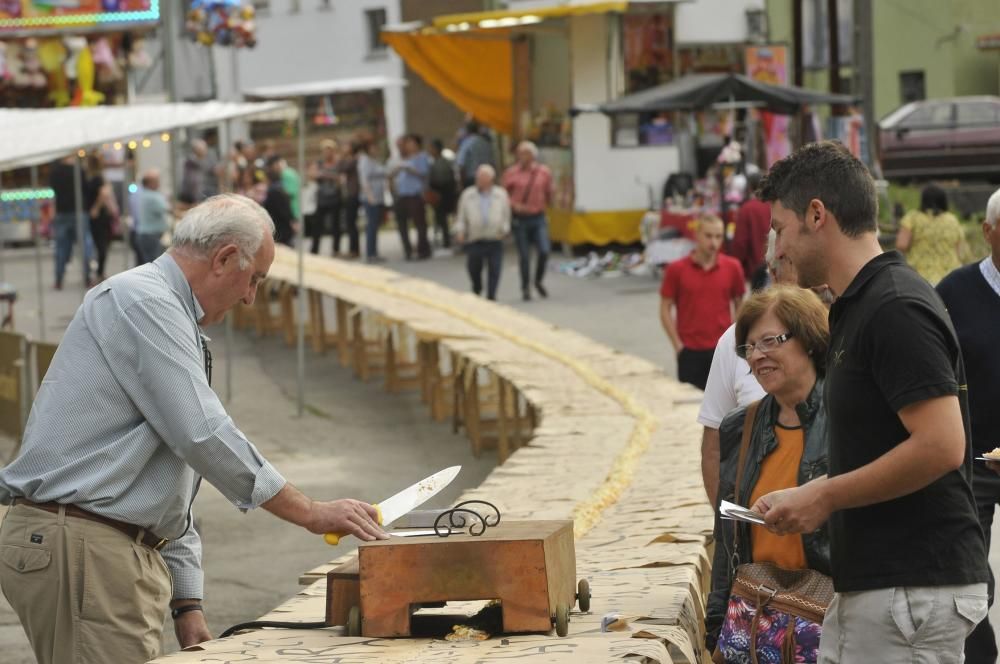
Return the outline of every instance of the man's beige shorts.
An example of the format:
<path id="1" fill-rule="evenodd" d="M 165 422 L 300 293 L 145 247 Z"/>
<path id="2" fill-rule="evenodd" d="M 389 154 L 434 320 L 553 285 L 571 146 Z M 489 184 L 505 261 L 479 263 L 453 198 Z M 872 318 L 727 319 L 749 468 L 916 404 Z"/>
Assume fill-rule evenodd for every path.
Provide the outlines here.
<path id="1" fill-rule="evenodd" d="M 928 587 L 899 587 L 860 592 L 838 593 L 829 607 L 823 624 L 819 664 L 870 664 L 875 662 L 925 664 L 961 664 L 964 660 L 964 643 L 967 636 L 987 614 L 987 589 L 985 583 L 971 585 Z"/>
<path id="2" fill-rule="evenodd" d="M 127 664 L 145 662 L 159 655 L 165 614 L 171 595 L 170 576 L 159 553 L 135 541 L 112 527 L 91 521 L 17 505 L 10 509 L 0 527 L 0 588 L 18 616 L 40 664 Z"/>

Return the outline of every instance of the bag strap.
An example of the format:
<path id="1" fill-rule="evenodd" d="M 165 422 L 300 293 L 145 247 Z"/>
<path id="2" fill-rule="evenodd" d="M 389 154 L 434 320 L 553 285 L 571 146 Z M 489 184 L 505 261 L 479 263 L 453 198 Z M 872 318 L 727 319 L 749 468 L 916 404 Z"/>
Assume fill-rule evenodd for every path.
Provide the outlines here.
<path id="1" fill-rule="evenodd" d="M 744 467 L 750 444 L 755 417 L 761 402 L 758 400 L 748 405 L 745 413 L 734 489 L 733 500 L 738 503 Z M 740 561 L 738 534 L 738 524 L 733 521 L 733 549 L 730 555 L 730 575 L 733 579 Z"/>
<path id="2" fill-rule="evenodd" d="M 743 426 L 741 443 L 736 474 L 734 493 L 734 500 L 738 503 L 746 457 L 748 453 L 755 418 L 761 402 L 759 399 L 748 406 L 745 415 Z"/>
<path id="3" fill-rule="evenodd" d="M 538 170 L 538 166 L 537 164 L 532 167 L 531 174 L 527 185 L 522 195 L 521 203 L 523 204 L 527 203 L 529 195 L 531 191 Z"/>

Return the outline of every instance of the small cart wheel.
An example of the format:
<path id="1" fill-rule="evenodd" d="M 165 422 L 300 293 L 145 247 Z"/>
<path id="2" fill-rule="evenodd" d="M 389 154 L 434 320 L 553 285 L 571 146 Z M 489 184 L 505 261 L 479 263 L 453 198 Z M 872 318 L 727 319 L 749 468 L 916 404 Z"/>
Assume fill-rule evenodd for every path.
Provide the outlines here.
<path id="1" fill-rule="evenodd" d="M 349 611 L 346 628 L 347 630 L 347 635 L 352 637 L 361 636 L 361 617 L 360 608 L 357 606 L 352 606 Z"/>
<path id="2" fill-rule="evenodd" d="M 556 626 L 556 632 L 559 637 L 564 637 L 568 635 L 569 619 L 569 608 L 565 605 L 561 604 L 556 607 L 556 616 L 555 620 Z"/>
<path id="3" fill-rule="evenodd" d="M 577 595 L 578 605 L 581 612 L 589 612 L 590 608 L 591 593 L 589 583 L 587 579 L 581 579 L 578 584 L 578 590 Z"/>

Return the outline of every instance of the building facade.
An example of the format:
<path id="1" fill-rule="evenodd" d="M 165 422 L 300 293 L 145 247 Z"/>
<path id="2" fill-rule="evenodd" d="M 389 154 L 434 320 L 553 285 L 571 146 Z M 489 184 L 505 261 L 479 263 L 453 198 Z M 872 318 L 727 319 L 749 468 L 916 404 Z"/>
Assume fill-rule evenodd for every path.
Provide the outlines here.
<path id="1" fill-rule="evenodd" d="M 238 99 L 247 91 L 271 86 L 372 77 L 403 78 L 403 63 L 379 38 L 382 25 L 400 21 L 400 0 L 253 0 L 256 8 L 257 44 L 253 49 L 213 48 L 219 99 Z M 358 117 L 380 106 L 384 111 L 384 132 L 388 142 L 406 131 L 404 86 L 389 86 L 378 92 L 383 98 L 369 106 L 362 97 L 353 94 L 331 95 L 307 101 L 307 112 L 314 127 L 320 121 L 329 131 L 343 125 L 342 139 L 350 134 L 353 127 L 362 127 L 363 118 Z"/>
<path id="2" fill-rule="evenodd" d="M 986 33 L 1000 31 L 996 0 L 908 0 L 904 3 L 870 0 L 872 9 L 874 105 L 874 116 L 879 119 L 904 103 L 921 99 L 969 95 L 1000 94 L 1000 61 L 995 54 L 977 47 L 977 38 Z M 827 0 L 767 0 L 769 41 L 794 45 L 796 31 L 794 27 L 795 5 L 799 5 L 803 23 L 800 31 L 802 44 L 802 84 L 811 88 L 829 90 Z M 841 77 L 845 92 L 850 92 L 854 76 L 853 55 L 854 0 L 840 0 L 838 4 L 839 22 Z"/>

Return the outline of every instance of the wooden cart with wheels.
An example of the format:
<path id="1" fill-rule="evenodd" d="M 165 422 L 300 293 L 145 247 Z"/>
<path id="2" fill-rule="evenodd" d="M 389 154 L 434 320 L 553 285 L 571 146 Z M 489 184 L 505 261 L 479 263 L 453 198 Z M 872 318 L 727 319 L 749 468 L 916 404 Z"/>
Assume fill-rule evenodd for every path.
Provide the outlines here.
<path id="1" fill-rule="evenodd" d="M 549 632 L 554 626 L 559 637 L 568 634 L 571 608 L 579 602 L 581 610 L 589 610 L 590 592 L 587 580 L 576 581 L 572 521 L 505 521 L 478 536 L 458 531 L 445 538 L 434 535 L 403 537 L 360 544 L 358 558 L 328 573 L 327 624 L 346 625 L 350 635 L 358 634 L 368 637 L 402 637 L 411 635 L 411 619 L 415 611 L 430 604 L 440 605 L 449 601 L 499 600 L 503 633 Z"/>

